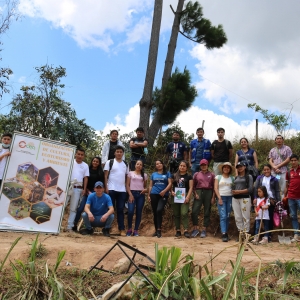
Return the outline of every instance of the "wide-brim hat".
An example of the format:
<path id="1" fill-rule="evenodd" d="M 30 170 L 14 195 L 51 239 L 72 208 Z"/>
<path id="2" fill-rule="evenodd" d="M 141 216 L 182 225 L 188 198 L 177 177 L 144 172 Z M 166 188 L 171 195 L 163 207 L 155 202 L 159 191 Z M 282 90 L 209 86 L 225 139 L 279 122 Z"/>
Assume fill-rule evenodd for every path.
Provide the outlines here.
<path id="1" fill-rule="evenodd" d="M 228 162 L 226 162 L 224 163 L 219 165 L 218 168 L 222 175 L 223 171 L 222 170 L 224 166 L 229 166 L 231 169 L 231 173 L 230 173 L 231 175 L 235 174 L 235 167 L 230 164 L 232 163 Z"/>

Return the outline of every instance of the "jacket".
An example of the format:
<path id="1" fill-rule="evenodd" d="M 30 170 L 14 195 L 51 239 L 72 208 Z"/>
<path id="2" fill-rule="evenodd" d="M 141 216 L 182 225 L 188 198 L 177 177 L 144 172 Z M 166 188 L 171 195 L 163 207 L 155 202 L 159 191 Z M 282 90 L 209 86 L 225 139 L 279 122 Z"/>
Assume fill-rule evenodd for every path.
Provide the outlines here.
<path id="1" fill-rule="evenodd" d="M 280 193 L 279 182 L 276 177 L 275 177 L 271 175 L 270 184 L 270 190 L 272 191 L 273 195 L 275 198 L 274 200 L 277 202 L 281 200 Z M 264 175 L 259 175 L 256 180 L 254 188 L 254 198 L 257 198 L 257 191 L 258 187 L 262 186 L 262 182 L 264 177 Z"/>

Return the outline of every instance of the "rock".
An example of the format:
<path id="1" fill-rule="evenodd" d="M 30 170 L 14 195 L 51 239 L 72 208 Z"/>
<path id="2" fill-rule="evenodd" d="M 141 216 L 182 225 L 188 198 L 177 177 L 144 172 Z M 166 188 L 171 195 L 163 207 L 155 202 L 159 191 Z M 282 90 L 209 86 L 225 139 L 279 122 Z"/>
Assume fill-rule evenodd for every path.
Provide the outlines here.
<path id="1" fill-rule="evenodd" d="M 113 270 L 116 274 L 117 273 L 121 274 L 126 272 L 129 266 L 130 262 L 127 257 L 122 257 L 124 258 L 119 259 L 115 265 L 114 265 Z"/>

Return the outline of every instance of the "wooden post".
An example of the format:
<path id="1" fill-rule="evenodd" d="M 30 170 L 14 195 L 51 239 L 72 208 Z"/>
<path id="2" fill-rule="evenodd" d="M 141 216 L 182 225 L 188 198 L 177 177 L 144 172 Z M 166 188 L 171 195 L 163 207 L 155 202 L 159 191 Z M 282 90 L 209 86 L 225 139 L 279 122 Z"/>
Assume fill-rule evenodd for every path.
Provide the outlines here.
<path id="1" fill-rule="evenodd" d="M 205 121 L 204 119 L 202 122 L 202 127 L 204 130 L 204 125 Z"/>
<path id="2" fill-rule="evenodd" d="M 258 143 L 258 119 L 256 119 L 256 143 Z"/>

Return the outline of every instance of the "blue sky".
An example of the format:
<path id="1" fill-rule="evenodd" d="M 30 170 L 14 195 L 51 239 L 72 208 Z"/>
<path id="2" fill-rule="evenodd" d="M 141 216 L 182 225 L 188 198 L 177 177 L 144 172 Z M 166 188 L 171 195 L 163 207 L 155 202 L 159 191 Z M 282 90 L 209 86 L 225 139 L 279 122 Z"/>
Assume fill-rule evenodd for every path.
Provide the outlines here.
<path id="1" fill-rule="evenodd" d="M 71 102 L 79 118 L 85 118 L 88 124 L 98 130 L 108 131 L 118 126 L 123 134 L 137 128 L 139 115 L 138 102 L 142 95 L 145 76 L 153 9 L 153 0 L 46 0 L 20 0 L 19 10 L 24 16 L 13 24 L 3 37 L 2 66 L 8 66 L 15 72 L 10 81 L 12 92 L 3 98 L 1 105 L 1 113 L 6 113 L 10 107 L 6 106 L 22 85 L 34 84 L 38 80 L 34 67 L 48 63 L 54 66 L 61 65 L 67 69 L 67 76 L 63 81 L 66 86 L 63 97 L 67 101 Z M 191 109 L 181 114 L 177 120 L 184 131 L 193 132 L 205 120 L 206 135 L 212 140 L 216 136 L 215 129 L 220 126 L 224 127 L 229 138 L 254 135 L 254 119 L 258 118 L 263 121 L 260 115 L 247 108 L 247 103 L 256 102 L 266 109 L 282 113 L 293 102 L 300 99 L 300 86 L 298 82 L 300 67 L 300 58 L 299 53 L 300 39 L 299 34 L 300 22 L 298 15 L 300 4 L 297 0 L 291 0 L 288 5 L 282 0 L 267 1 L 251 0 L 240 1 L 236 0 L 203 0 L 204 17 L 210 18 L 214 25 L 222 24 L 228 37 L 228 44 L 221 49 L 208 51 L 201 45 L 197 45 L 179 36 L 174 66 L 182 70 L 186 66 L 191 72 L 193 84 L 197 87 L 199 95 Z M 164 7 L 155 86 L 160 86 L 172 21 L 172 14 L 169 8 L 169 3 L 176 7 L 177 0 L 164 0 Z M 299 130 L 300 100 L 294 103 L 292 128 Z M 262 122 L 259 127 L 261 135 L 274 134 L 271 128 Z"/>

